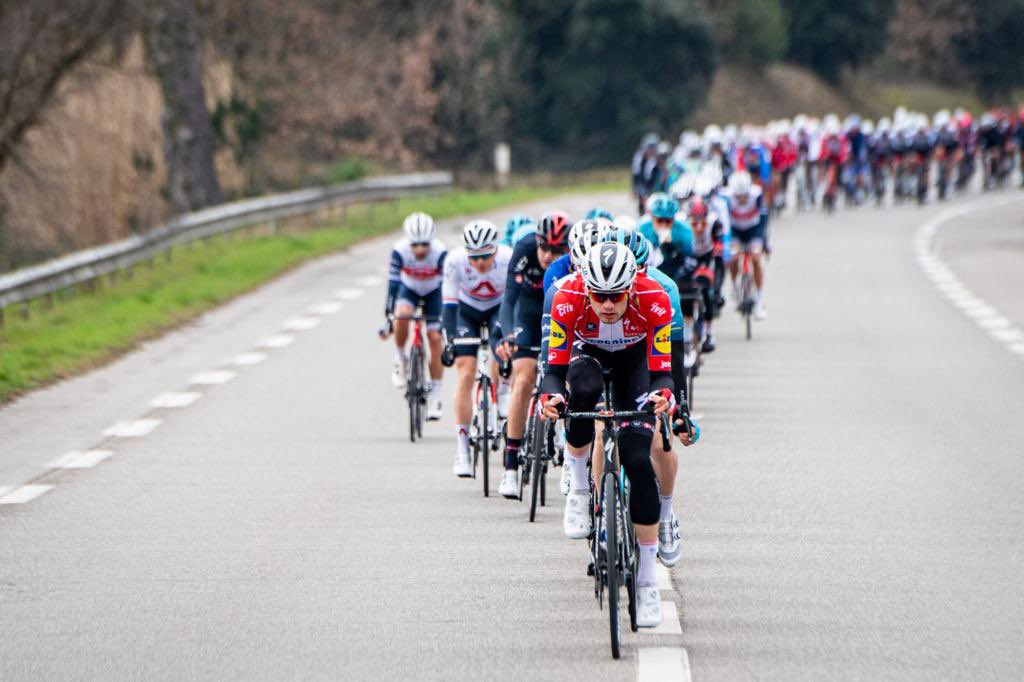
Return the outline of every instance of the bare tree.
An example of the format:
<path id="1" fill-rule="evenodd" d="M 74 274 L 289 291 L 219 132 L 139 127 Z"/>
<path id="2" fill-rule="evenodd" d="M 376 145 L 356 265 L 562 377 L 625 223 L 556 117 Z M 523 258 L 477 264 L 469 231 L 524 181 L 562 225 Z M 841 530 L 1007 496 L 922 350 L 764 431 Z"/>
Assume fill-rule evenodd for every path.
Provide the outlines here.
<path id="1" fill-rule="evenodd" d="M 16 156 L 18 147 L 27 132 L 35 126 L 53 98 L 62 79 L 80 63 L 104 44 L 106 38 L 126 24 L 125 0 L 34 0 L 30 2 L 0 2 L 0 172 Z"/>
<path id="2" fill-rule="evenodd" d="M 158 79 L 165 101 L 165 107 L 162 121 L 170 200 L 175 211 L 184 212 L 221 202 L 222 195 L 214 163 L 215 137 L 203 90 L 201 49 L 196 12 L 192 0 L 144 0 L 144 34 L 148 60 Z"/>

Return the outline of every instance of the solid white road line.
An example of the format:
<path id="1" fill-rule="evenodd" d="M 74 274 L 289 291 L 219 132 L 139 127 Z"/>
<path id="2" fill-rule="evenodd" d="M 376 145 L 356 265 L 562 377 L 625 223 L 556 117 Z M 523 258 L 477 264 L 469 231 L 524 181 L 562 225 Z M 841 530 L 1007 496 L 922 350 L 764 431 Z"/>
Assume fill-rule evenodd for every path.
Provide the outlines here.
<path id="1" fill-rule="evenodd" d="M 273 349 L 286 347 L 295 341 L 295 337 L 287 334 L 276 334 L 268 337 L 259 342 L 257 345 L 261 348 Z"/>
<path id="2" fill-rule="evenodd" d="M 336 301 L 326 301 L 310 305 L 306 309 L 306 313 L 312 315 L 326 316 L 335 314 L 341 311 L 344 307 L 343 303 Z"/>
<path id="3" fill-rule="evenodd" d="M 674 589 L 672 583 L 669 569 L 659 562 L 656 565 L 656 577 L 659 590 L 671 591 Z"/>
<path id="4" fill-rule="evenodd" d="M 157 408 L 181 408 L 189 406 L 201 398 L 203 394 L 196 392 L 164 392 L 153 398 L 150 402 L 151 406 Z"/>
<path id="5" fill-rule="evenodd" d="M 91 468 L 112 456 L 114 452 L 107 450 L 91 450 L 89 451 L 72 451 L 59 458 L 48 465 L 51 468 L 73 469 L 84 468 Z"/>
<path id="6" fill-rule="evenodd" d="M 637 678 L 638 682 L 660 682 L 664 681 L 691 682 L 691 676 L 688 657 L 685 649 L 670 647 L 639 647 L 638 652 L 638 667 Z"/>
<path id="7" fill-rule="evenodd" d="M 217 385 L 226 383 L 237 376 L 235 372 L 228 370 L 213 370 L 194 375 L 189 381 L 190 384 L 207 385 Z"/>
<path id="8" fill-rule="evenodd" d="M 661 624 L 654 628 L 646 628 L 640 631 L 640 633 L 659 635 L 681 635 L 682 631 L 678 613 L 675 602 L 671 600 L 662 600 L 662 607 L 663 619 Z"/>
<path id="9" fill-rule="evenodd" d="M 31 501 L 52 489 L 55 486 L 49 485 L 24 485 L 13 489 L 0 497 L 0 505 L 23 504 Z"/>
<path id="10" fill-rule="evenodd" d="M 139 419 L 135 420 L 123 420 L 116 423 L 104 431 L 103 435 L 110 437 L 127 438 L 143 437 L 149 434 L 161 424 L 161 420 L 157 419 Z"/>
<path id="11" fill-rule="evenodd" d="M 354 300 L 363 296 L 365 292 L 361 289 L 353 288 L 343 288 L 336 291 L 334 297 L 343 300 Z"/>
<path id="12" fill-rule="evenodd" d="M 236 355 L 230 363 L 235 366 L 251 366 L 259 364 L 267 360 L 268 356 L 267 354 L 259 352 L 249 352 Z"/>
<path id="13" fill-rule="evenodd" d="M 320 324 L 321 320 L 314 317 L 302 316 L 288 319 L 283 323 L 283 328 L 289 331 L 304 331 L 314 328 Z"/>

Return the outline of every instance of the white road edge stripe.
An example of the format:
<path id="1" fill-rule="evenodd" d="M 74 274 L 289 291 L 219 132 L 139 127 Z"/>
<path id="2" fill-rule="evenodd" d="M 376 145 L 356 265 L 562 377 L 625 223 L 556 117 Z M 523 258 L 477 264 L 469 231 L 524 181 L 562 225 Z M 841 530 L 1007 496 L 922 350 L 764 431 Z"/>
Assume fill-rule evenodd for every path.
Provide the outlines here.
<path id="1" fill-rule="evenodd" d="M 162 423 L 160 419 L 139 419 L 135 420 L 123 420 L 119 421 L 104 431 L 102 434 L 108 437 L 127 438 L 132 438 L 143 437 L 149 434 Z"/>
<path id="2" fill-rule="evenodd" d="M 88 451 L 72 451 L 55 460 L 47 465 L 50 468 L 72 469 L 87 468 L 91 468 L 112 456 L 114 452 L 107 450 L 90 450 Z"/>
<path id="3" fill-rule="evenodd" d="M 267 360 L 269 356 L 267 354 L 259 352 L 248 352 L 237 355 L 232 359 L 231 364 L 235 366 L 251 366 L 259 364 Z"/>
<path id="4" fill-rule="evenodd" d="M 196 392 L 166 392 L 158 395 L 149 402 L 151 406 L 157 408 L 179 408 L 188 407 L 201 398 L 203 394 Z"/>
<path id="5" fill-rule="evenodd" d="M 228 370 L 213 370 L 194 375 L 189 381 L 190 384 L 207 385 L 216 385 L 226 383 L 237 376 L 235 372 Z"/>
<path id="6" fill-rule="evenodd" d="M 334 297 L 343 300 L 354 300 L 363 296 L 365 292 L 361 289 L 355 288 L 343 288 L 335 291 Z"/>
<path id="7" fill-rule="evenodd" d="M 261 348 L 273 349 L 286 347 L 295 341 L 295 337 L 287 334 L 277 334 L 265 338 L 256 345 Z"/>
<path id="8" fill-rule="evenodd" d="M 945 210 L 919 226 L 913 242 L 917 261 L 922 271 L 937 289 L 944 294 L 948 301 L 994 340 L 1013 353 L 1024 355 L 1024 333 L 983 300 L 973 294 L 941 259 L 935 251 L 933 241 L 940 226 L 953 219 L 978 210 L 994 208 L 1019 203 L 1020 197 L 1000 200 L 990 200 L 984 203 L 974 203 L 952 209 Z"/>
<path id="9" fill-rule="evenodd" d="M 45 493 L 53 489 L 54 485 L 23 485 L 5 493 L 0 499 L 0 505 L 23 504 L 33 500 Z"/>
<path id="10" fill-rule="evenodd" d="M 283 323 L 283 329 L 290 331 L 303 331 L 313 329 L 321 323 L 321 320 L 315 317 L 303 316 L 290 318 Z"/>

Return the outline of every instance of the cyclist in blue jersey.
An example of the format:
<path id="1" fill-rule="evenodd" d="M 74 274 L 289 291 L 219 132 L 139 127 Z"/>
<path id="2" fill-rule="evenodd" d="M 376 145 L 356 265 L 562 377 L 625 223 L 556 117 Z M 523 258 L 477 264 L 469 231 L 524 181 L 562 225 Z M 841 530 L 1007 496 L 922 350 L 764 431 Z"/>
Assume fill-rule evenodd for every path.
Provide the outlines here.
<path id="1" fill-rule="evenodd" d="M 607 210 L 601 207 L 595 207 L 586 212 L 584 219 L 587 220 L 591 220 L 601 218 L 609 221 L 613 221 L 613 215 Z"/>
<path id="2" fill-rule="evenodd" d="M 532 217 L 525 215 L 515 215 L 506 222 L 504 236 L 501 242 L 508 246 L 513 247 L 523 238 L 536 232 L 536 224 Z"/>
<path id="3" fill-rule="evenodd" d="M 683 274 L 686 258 L 693 254 L 693 234 L 691 228 L 677 217 L 680 207 L 678 202 L 666 193 L 658 193 L 651 196 L 647 206 L 649 214 L 638 225 L 638 231 L 653 245 L 657 247 L 656 251 L 661 257 L 660 261 L 651 263 L 676 281 Z"/>

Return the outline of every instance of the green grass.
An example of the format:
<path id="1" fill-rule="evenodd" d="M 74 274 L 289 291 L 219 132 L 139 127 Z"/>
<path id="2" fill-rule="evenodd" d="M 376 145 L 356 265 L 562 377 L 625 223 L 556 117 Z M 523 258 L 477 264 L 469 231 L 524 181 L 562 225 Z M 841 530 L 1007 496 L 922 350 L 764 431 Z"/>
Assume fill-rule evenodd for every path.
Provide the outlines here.
<path id="1" fill-rule="evenodd" d="M 303 262 L 346 247 L 362 239 L 398 228 L 402 217 L 413 210 L 423 210 L 439 218 L 473 214 L 558 194 L 625 189 L 625 183 L 596 182 L 556 188 L 514 187 L 504 191 L 458 191 L 432 198 L 410 199 L 374 206 L 350 206 L 345 220 L 317 229 L 274 236 L 216 238 L 209 243 L 175 250 L 170 262 L 161 255 L 152 266 L 137 265 L 130 280 L 124 276 L 98 284 L 93 292 L 59 296 L 51 308 L 43 301 L 32 302 L 28 319 L 23 319 L 18 308 L 4 310 L 6 326 L 0 333 L 0 404 L 28 390 L 100 365 L 136 345 L 258 285 Z"/>

